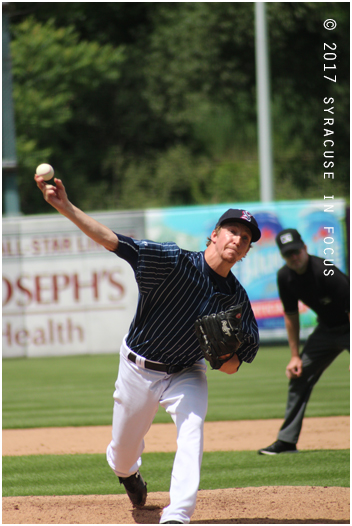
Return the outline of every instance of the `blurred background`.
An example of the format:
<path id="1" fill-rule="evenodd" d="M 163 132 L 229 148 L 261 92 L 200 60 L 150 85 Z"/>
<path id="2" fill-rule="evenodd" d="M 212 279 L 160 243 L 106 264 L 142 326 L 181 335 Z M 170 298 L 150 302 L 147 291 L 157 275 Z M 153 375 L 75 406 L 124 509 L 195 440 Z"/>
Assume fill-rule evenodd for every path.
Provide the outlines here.
<path id="1" fill-rule="evenodd" d="M 245 207 L 257 216 L 264 235 L 243 265 L 234 269 L 253 302 L 264 340 L 285 334 L 276 285 L 276 271 L 283 263 L 273 242 L 280 228 L 299 227 L 311 253 L 323 257 L 325 226 L 334 227 L 334 263 L 346 272 L 349 266 L 349 100 L 350 27 L 349 2 L 271 2 L 265 4 L 267 79 L 267 137 L 272 169 L 270 199 L 263 200 L 261 185 L 258 68 L 259 55 L 256 2 L 59 2 L 3 2 L 3 310 L 3 344 L 8 356 L 71 353 L 115 350 L 132 317 L 136 296 L 133 277 L 121 262 L 91 245 L 45 202 L 32 181 L 36 166 L 44 161 L 54 165 L 56 177 L 62 178 L 71 201 L 120 233 L 163 241 L 176 240 L 184 249 L 201 250 L 218 216 L 229 207 Z M 328 160 L 334 163 L 334 179 L 324 178 L 325 151 L 333 151 Z M 324 213 L 324 195 L 334 196 L 331 213 Z M 121 323 L 112 325 L 106 318 L 108 310 L 115 316 L 118 307 Z M 322 26 L 326 19 L 335 19 L 338 25 L 332 32 Z M 309 331 L 315 323 L 310 313 L 303 313 L 307 320 L 303 327 Z M 102 343 L 102 333 L 116 330 L 108 343 Z M 329 136 L 324 130 L 324 116 L 335 119 L 328 127 Z M 324 147 L 323 140 L 332 139 L 335 145 Z M 336 76 L 336 82 L 325 79 L 323 75 Z M 333 115 L 323 111 L 333 106 Z"/>
<path id="2" fill-rule="evenodd" d="M 9 23 L 16 139 L 17 175 L 21 213 L 27 214 L 49 213 L 49 209 L 39 193 L 34 192 L 32 178 L 36 165 L 47 161 L 54 166 L 58 177 L 63 177 L 72 202 L 86 210 L 115 210 L 260 200 L 259 185 L 255 45 L 255 2 L 11 2 L 4 7 Z M 274 200 L 321 198 L 332 193 L 337 197 L 349 197 L 349 2 L 268 2 L 266 6 L 270 75 L 274 194 Z M 334 96 L 334 148 L 337 171 L 334 181 L 323 180 L 323 98 Z M 336 44 L 337 60 L 324 60 L 324 42 Z M 324 80 L 324 64 L 338 68 L 325 71 L 338 75 L 336 83 Z M 324 19 L 336 19 L 337 27 L 332 32 L 323 27 Z"/>

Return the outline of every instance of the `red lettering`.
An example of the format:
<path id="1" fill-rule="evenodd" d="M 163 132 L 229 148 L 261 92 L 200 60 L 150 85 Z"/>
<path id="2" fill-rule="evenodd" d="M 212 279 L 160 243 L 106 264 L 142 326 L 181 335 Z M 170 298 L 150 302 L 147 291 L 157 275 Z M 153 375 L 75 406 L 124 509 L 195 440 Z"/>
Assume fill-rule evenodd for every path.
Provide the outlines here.
<path id="1" fill-rule="evenodd" d="M 103 247 L 91 239 L 87 237 L 77 237 L 76 239 L 77 243 L 77 247 L 79 252 L 87 252 L 101 250 L 105 250 Z"/>
<path id="2" fill-rule="evenodd" d="M 9 305 L 20 307 L 26 307 L 34 305 L 46 305 L 57 304 L 63 301 L 79 302 L 92 300 L 97 301 L 102 301 L 117 302 L 122 300 L 126 293 L 125 287 L 123 283 L 123 277 L 120 270 L 116 269 L 71 274 L 65 273 L 54 274 L 45 273 L 32 276 L 26 273 L 21 274 L 14 280 L 3 275 L 3 298 L 2 303 L 3 307 L 9 308 Z"/>
<path id="3" fill-rule="evenodd" d="M 119 292 L 117 297 L 115 297 L 111 294 L 109 294 L 109 299 L 112 301 L 117 301 L 121 300 L 124 295 L 125 291 L 123 286 L 119 282 L 114 280 L 114 275 L 113 277 L 114 271 L 108 274 L 108 276 L 109 282 L 112 283 L 110 284 L 117 288 Z"/>
<path id="4" fill-rule="evenodd" d="M 2 246 L 3 256 L 6 257 L 17 256 L 21 256 L 23 255 L 21 249 L 20 239 L 16 238 L 11 238 L 4 241 L 3 242 Z"/>
<path id="5" fill-rule="evenodd" d="M 57 239 L 53 239 L 52 244 L 52 251 L 54 252 L 58 252 L 60 251 L 60 247 L 59 243 Z"/>
<path id="6" fill-rule="evenodd" d="M 23 286 L 22 281 L 27 278 L 29 279 L 29 277 L 27 276 L 20 276 L 17 281 L 16 284 L 19 290 L 25 294 L 29 300 L 26 302 L 19 300 L 17 301 L 17 305 L 23 306 L 28 305 L 31 303 L 32 299 L 32 295 L 31 291 Z"/>
<path id="7" fill-rule="evenodd" d="M 92 288 L 93 292 L 93 296 L 97 301 L 98 297 L 98 277 L 96 272 L 92 272 L 92 278 L 91 282 L 80 283 L 78 274 L 74 274 L 73 276 L 74 296 L 75 301 L 79 301 L 80 299 L 80 289 L 85 288 Z"/>
<path id="8" fill-rule="evenodd" d="M 11 346 L 12 344 L 12 339 L 11 324 L 9 323 L 6 324 L 5 332 L 2 333 L 3 338 L 6 338 L 7 342 L 6 342 L 8 346 Z"/>
<path id="9" fill-rule="evenodd" d="M 15 335 L 15 340 L 17 344 L 21 346 L 25 346 L 27 344 L 27 340 L 29 335 L 29 332 L 26 330 L 25 329 L 18 331 Z"/>
<path id="10" fill-rule="evenodd" d="M 3 256 L 7 256 L 9 253 L 9 241 L 4 242 L 3 240 L 2 245 L 2 252 Z"/>
<path id="11" fill-rule="evenodd" d="M 46 343 L 45 334 L 44 330 L 42 329 L 37 329 L 35 333 L 34 332 L 33 341 L 34 345 L 42 345 Z"/>
<path id="12" fill-rule="evenodd" d="M 53 278 L 53 300 L 54 302 L 58 302 L 59 298 L 59 292 L 63 290 L 67 289 L 70 283 L 70 279 L 68 275 L 54 275 Z M 61 280 L 61 285 L 60 283 Z"/>
<path id="13" fill-rule="evenodd" d="M 84 335 L 82 327 L 78 326 L 73 326 L 72 321 L 73 320 L 69 319 L 68 318 L 67 323 L 68 340 L 71 344 L 74 340 L 74 332 L 77 332 L 78 334 L 79 341 L 81 341 L 81 343 L 84 339 Z"/>
<path id="14" fill-rule="evenodd" d="M 54 345 L 58 343 L 63 345 L 76 343 L 77 342 L 84 342 L 85 333 L 83 327 L 74 324 L 71 318 L 67 318 L 64 322 L 56 322 L 52 319 L 48 319 L 46 324 L 41 327 L 36 327 L 31 330 L 23 329 L 25 328 L 16 329 L 12 327 L 11 323 L 7 323 L 3 330 L 3 346 L 9 348 L 17 345 L 21 347 L 32 345 L 39 347 L 45 345 Z"/>
<path id="15" fill-rule="evenodd" d="M 43 285 L 42 281 L 49 278 L 47 277 L 49 276 L 35 276 L 34 280 L 35 284 L 35 294 L 37 302 L 37 303 L 42 304 L 48 304 L 51 302 L 49 301 L 44 301 L 42 298 L 42 292 L 45 291 L 51 290 L 50 287 L 45 286 L 45 282 Z"/>
<path id="16" fill-rule="evenodd" d="M 41 251 L 40 245 L 40 241 L 36 239 L 33 239 L 32 243 L 33 251 L 35 254 L 39 254 Z"/>
<path id="17" fill-rule="evenodd" d="M 10 300 L 13 294 L 13 289 L 12 285 L 9 280 L 4 277 L 2 277 L 3 284 L 5 285 L 5 287 L 3 286 L 3 296 L 2 305 L 5 306 Z M 4 293 L 5 291 L 5 295 L 4 297 Z"/>
<path id="18" fill-rule="evenodd" d="M 49 341 L 50 343 L 54 343 L 54 324 L 52 319 L 49 319 L 48 321 L 49 337 Z"/>
<path id="19" fill-rule="evenodd" d="M 66 343 L 64 342 L 63 333 L 63 327 L 61 323 L 60 323 L 58 324 L 57 325 L 57 331 L 59 343 Z"/>
<path id="20" fill-rule="evenodd" d="M 71 248 L 71 242 L 70 238 L 64 238 L 63 241 L 62 248 L 63 246 L 63 251 L 69 251 Z"/>

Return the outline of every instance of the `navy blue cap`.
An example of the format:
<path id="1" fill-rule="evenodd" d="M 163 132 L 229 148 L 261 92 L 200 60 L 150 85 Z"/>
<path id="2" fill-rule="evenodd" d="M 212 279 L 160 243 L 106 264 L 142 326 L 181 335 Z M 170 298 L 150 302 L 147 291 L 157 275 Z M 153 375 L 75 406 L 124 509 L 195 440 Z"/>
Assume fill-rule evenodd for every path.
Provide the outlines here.
<path id="1" fill-rule="evenodd" d="M 283 255 L 290 251 L 295 250 L 301 249 L 304 245 L 304 243 L 298 231 L 294 229 L 289 228 L 281 231 L 277 234 L 276 238 L 276 242 L 281 253 Z"/>
<path id="2" fill-rule="evenodd" d="M 231 221 L 242 223 L 250 229 L 252 233 L 252 242 L 255 242 L 259 240 L 261 236 L 261 232 L 259 228 L 256 220 L 253 215 L 251 215 L 248 211 L 237 209 L 229 209 L 220 217 L 217 223 L 215 228 L 222 225 L 227 222 L 233 222 Z"/>

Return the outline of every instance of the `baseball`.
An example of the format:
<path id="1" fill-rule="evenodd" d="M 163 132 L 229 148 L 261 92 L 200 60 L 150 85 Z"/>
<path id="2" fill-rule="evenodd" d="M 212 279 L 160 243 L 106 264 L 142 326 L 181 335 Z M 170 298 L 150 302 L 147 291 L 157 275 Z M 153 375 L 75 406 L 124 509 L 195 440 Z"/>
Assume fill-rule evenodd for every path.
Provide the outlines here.
<path id="1" fill-rule="evenodd" d="M 44 163 L 42 164 L 40 164 L 36 169 L 36 174 L 42 176 L 45 181 L 51 180 L 54 175 L 54 170 L 51 165 Z"/>

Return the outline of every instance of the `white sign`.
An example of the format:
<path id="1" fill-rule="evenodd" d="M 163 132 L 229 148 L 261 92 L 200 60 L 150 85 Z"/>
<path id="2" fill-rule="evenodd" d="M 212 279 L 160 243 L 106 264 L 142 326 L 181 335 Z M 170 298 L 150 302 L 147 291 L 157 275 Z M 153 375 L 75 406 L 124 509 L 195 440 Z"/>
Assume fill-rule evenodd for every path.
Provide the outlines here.
<path id="1" fill-rule="evenodd" d="M 114 352 L 118 351 L 123 337 L 127 332 L 135 312 L 138 293 L 133 270 L 127 263 L 89 239 L 66 218 L 51 216 L 3 219 L 3 283 L 2 287 L 3 325 L 3 357 L 59 355 Z M 92 214 L 96 219 L 116 232 L 139 239 L 144 238 L 144 221 L 142 213 L 117 213 L 113 214 Z"/>

